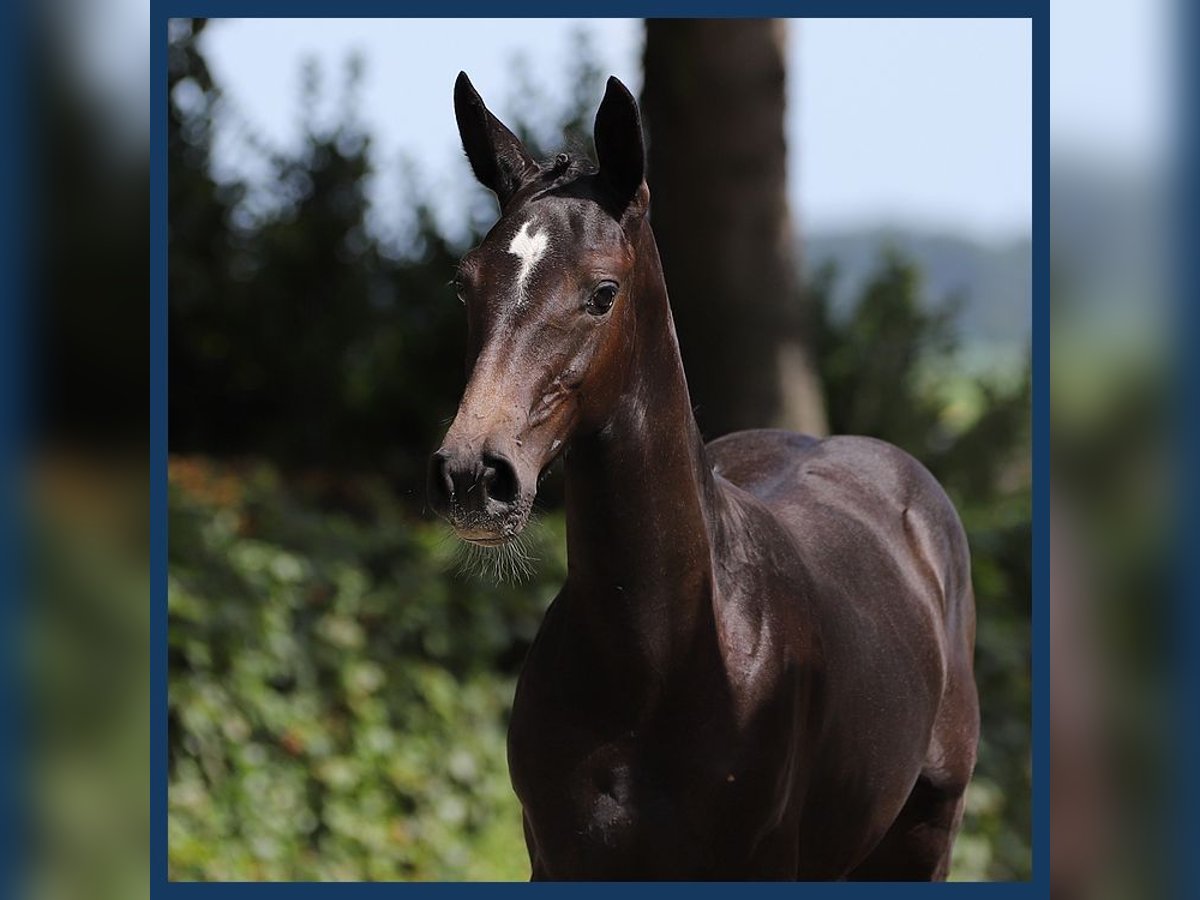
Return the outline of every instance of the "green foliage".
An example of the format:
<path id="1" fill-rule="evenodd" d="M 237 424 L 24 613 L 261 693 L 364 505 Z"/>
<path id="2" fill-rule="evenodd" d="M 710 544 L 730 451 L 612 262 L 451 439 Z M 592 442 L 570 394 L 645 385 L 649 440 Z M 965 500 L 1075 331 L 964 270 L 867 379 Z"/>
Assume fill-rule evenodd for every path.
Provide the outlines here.
<path id="1" fill-rule="evenodd" d="M 550 517 L 538 527 L 539 577 L 533 583 L 504 587 L 452 575 L 455 545 L 441 527 L 408 521 L 380 483 L 329 482 L 289 488 L 271 467 L 216 468 L 195 459 L 173 461 L 170 497 L 170 877 L 211 880 L 518 879 L 529 877 L 518 808 L 508 781 L 505 753 L 506 720 L 518 667 L 544 611 L 565 576 L 561 521 Z"/>
<path id="2" fill-rule="evenodd" d="M 427 203 L 417 196 L 410 211 L 413 235 L 403 252 L 379 239 L 368 225 L 367 184 L 372 175 L 370 140 L 354 117 L 359 67 L 349 66 L 339 121 L 328 126 L 308 120 L 301 145 L 293 151 L 259 154 L 270 173 L 259 188 L 237 180 L 216 182 L 211 171 L 211 145 L 222 102 L 196 46 L 197 28 L 178 27 L 171 50 L 171 108 L 169 144 L 171 170 L 169 351 L 171 362 L 170 421 L 172 450 L 228 454 L 250 452 L 297 463 L 370 468 L 406 482 L 419 478 L 420 463 L 443 415 L 454 407 L 462 383 L 461 348 L 464 322 L 446 282 L 465 244 L 445 239 L 433 226 Z M 308 76 L 308 106 L 314 105 L 319 82 L 315 68 Z"/>

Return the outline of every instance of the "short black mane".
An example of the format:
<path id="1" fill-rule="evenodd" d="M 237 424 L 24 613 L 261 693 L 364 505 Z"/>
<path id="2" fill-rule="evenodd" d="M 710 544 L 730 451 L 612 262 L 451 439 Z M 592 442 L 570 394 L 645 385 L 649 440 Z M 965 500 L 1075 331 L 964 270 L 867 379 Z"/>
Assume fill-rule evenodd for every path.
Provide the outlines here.
<path id="1" fill-rule="evenodd" d="M 534 182 L 536 186 L 533 196 L 538 197 L 557 192 L 575 182 L 596 174 L 599 170 L 599 166 L 582 151 L 569 151 L 565 150 L 545 160 L 539 165 L 540 171 Z"/>

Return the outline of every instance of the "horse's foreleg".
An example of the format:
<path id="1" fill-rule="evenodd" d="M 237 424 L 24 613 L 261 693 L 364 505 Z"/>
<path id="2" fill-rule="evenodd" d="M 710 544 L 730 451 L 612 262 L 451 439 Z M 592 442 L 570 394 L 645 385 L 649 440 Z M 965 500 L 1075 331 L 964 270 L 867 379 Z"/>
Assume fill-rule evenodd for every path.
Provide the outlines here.
<path id="1" fill-rule="evenodd" d="M 939 786 L 923 774 L 918 780 L 898 817 L 872 852 L 846 877 L 849 881 L 944 881 L 948 873 L 953 842 L 962 818 L 965 784 Z"/>

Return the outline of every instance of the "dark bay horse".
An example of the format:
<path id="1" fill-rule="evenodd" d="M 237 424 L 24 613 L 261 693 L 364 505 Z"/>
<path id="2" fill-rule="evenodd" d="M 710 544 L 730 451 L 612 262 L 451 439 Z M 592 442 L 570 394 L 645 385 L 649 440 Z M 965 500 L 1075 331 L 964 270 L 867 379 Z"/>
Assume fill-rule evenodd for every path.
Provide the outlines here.
<path id="1" fill-rule="evenodd" d="M 894 446 L 860 437 L 813 438 L 771 429 L 733 434 L 704 445 L 694 420 L 648 211 L 642 130 L 634 98 L 611 78 L 594 124 L 598 165 L 564 153 L 540 165 L 485 106 L 463 73 L 455 88 L 455 110 L 463 145 L 475 174 L 500 199 L 501 219 L 460 264 L 455 285 L 467 309 L 469 381 L 454 421 L 430 465 L 430 501 L 464 540 L 491 547 L 512 540 L 525 527 L 542 471 L 561 453 L 565 464 L 568 575 L 528 654 L 516 694 L 509 735 L 509 769 L 522 806 L 533 879 L 944 879 L 976 756 L 978 711 L 972 664 L 975 622 L 967 543 L 959 519 L 942 489 L 922 466 Z"/>

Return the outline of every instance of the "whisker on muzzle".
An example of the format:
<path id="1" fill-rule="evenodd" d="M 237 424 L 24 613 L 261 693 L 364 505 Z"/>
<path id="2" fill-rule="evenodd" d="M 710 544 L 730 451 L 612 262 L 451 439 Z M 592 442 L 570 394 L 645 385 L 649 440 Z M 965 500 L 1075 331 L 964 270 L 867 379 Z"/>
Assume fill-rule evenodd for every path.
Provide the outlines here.
<path id="1" fill-rule="evenodd" d="M 532 542 L 527 528 L 523 533 L 495 546 L 484 546 L 460 540 L 454 563 L 455 570 L 462 576 L 479 578 L 499 583 L 518 584 L 529 580 L 535 573 L 539 559 L 532 552 Z M 529 528 L 535 524 L 531 520 Z"/>

